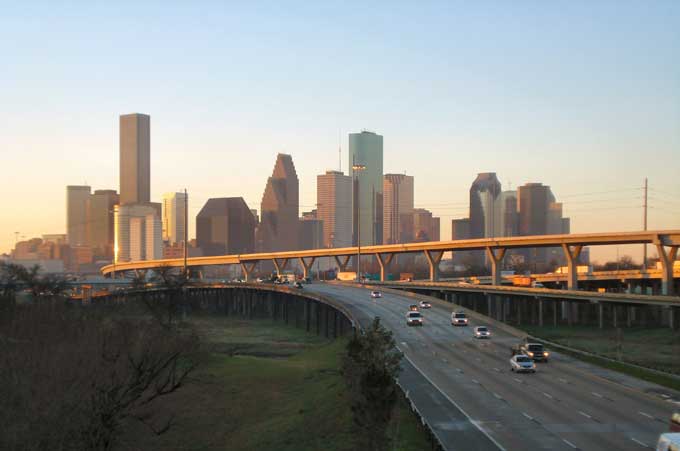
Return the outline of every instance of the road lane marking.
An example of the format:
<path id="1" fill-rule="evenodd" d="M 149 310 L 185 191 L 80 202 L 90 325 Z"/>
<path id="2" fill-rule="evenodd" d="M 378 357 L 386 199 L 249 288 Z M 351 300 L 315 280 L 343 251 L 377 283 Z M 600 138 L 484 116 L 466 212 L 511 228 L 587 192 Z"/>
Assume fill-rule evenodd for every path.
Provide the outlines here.
<path id="1" fill-rule="evenodd" d="M 592 416 L 582 411 L 578 411 L 579 414 L 587 418 L 592 419 Z"/>
<path id="2" fill-rule="evenodd" d="M 476 384 L 480 384 L 480 382 L 478 380 L 474 379 L 472 379 L 472 382 Z"/>
<path id="3" fill-rule="evenodd" d="M 534 419 L 533 417 L 528 414 L 524 412 L 522 412 L 523 416 L 524 416 L 531 421 L 535 420 Z"/>
<path id="4" fill-rule="evenodd" d="M 652 419 L 653 419 L 655 418 L 651 415 L 647 413 L 640 411 L 638 411 L 639 414 L 649 418 Z"/>
<path id="5" fill-rule="evenodd" d="M 558 378 L 558 380 L 566 384 L 570 384 L 569 383 L 566 379 L 562 378 Z"/>
<path id="6" fill-rule="evenodd" d="M 566 439 L 562 439 L 565 443 L 574 449 L 578 449 L 578 447 Z"/>
<path id="7" fill-rule="evenodd" d="M 521 384 L 522 382 L 523 381 L 517 378 L 514 378 L 515 381 Z"/>
<path id="8" fill-rule="evenodd" d="M 543 395 L 551 399 L 554 399 L 553 396 L 545 392 L 543 392 Z"/>
<path id="9" fill-rule="evenodd" d="M 604 399 L 603 395 L 600 394 L 595 392 L 591 392 L 591 394 L 599 398 Z"/>
<path id="10" fill-rule="evenodd" d="M 502 371 L 498 368 L 495 368 L 494 366 L 493 370 L 495 370 L 496 372 L 500 372 Z"/>
<path id="11" fill-rule="evenodd" d="M 651 448 L 648 445 L 640 441 L 633 437 L 630 437 L 630 439 L 639 445 L 646 448 Z"/>

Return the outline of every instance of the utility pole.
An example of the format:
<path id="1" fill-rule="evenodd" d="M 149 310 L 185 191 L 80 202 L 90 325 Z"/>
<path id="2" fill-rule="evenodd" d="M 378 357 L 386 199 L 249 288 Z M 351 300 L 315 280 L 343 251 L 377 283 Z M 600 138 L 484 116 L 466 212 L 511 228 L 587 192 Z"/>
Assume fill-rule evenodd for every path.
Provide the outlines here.
<path id="1" fill-rule="evenodd" d="M 184 261 L 183 266 L 185 279 L 189 279 L 187 263 L 188 249 L 188 196 L 186 188 L 184 190 L 185 197 L 184 198 L 184 242 L 183 251 Z"/>
<path id="2" fill-rule="evenodd" d="M 648 199 L 648 180 L 646 177 L 644 180 L 644 202 L 643 223 L 643 227 L 644 231 L 647 231 Z M 646 242 L 643 246 L 643 262 L 642 269 L 646 271 L 647 267 L 647 245 Z"/>

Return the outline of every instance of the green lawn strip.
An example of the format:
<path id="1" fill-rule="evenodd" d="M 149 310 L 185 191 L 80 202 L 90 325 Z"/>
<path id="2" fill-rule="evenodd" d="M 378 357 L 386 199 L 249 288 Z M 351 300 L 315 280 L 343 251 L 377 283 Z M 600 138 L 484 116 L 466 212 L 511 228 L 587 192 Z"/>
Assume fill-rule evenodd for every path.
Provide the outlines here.
<path id="1" fill-rule="evenodd" d="M 654 329 L 633 328 L 622 329 L 621 354 L 626 362 L 666 371 L 680 372 L 680 334 L 669 329 Z M 533 336 L 581 350 L 598 354 L 613 359 L 617 359 L 619 352 L 617 333 L 616 329 L 606 329 L 602 330 L 591 327 L 576 326 L 570 327 L 561 326 L 557 327 L 549 326 L 541 327 L 524 325 L 523 329 Z M 680 381 L 665 375 L 592 356 L 587 356 L 577 353 L 559 349 L 559 351 L 590 363 L 680 391 Z"/>

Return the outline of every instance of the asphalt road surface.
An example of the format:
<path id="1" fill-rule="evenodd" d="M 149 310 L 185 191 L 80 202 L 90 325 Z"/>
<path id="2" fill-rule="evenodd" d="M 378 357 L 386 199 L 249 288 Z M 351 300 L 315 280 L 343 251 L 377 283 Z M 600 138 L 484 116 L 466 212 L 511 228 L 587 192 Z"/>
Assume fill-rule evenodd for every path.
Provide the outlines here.
<path id="1" fill-rule="evenodd" d="M 383 324 L 392 331 L 399 347 L 413 366 L 450 401 L 449 410 L 456 410 L 455 416 L 440 407 L 427 421 L 435 427 L 446 431 L 450 449 L 497 449 L 510 451 L 541 450 L 635 450 L 654 449 L 659 434 L 668 430 L 668 422 L 673 411 L 680 408 L 675 401 L 648 389 L 617 383 L 602 377 L 603 371 L 554 352 L 548 364 L 539 364 L 536 374 L 517 374 L 510 371 L 510 347 L 518 342 L 518 338 L 490 327 L 493 335 L 490 340 L 477 340 L 472 337 L 473 326 L 486 324 L 472 318 L 469 327 L 454 327 L 449 322 L 453 307 L 443 302 L 433 302 L 433 309 L 421 310 L 425 320 L 423 327 L 407 327 L 405 315 L 409 305 L 416 303 L 412 297 L 384 292 L 381 299 L 371 300 L 369 289 L 329 284 L 305 285 L 307 290 L 323 293 L 343 302 L 361 318 L 380 317 Z M 461 426 L 462 422 L 470 424 L 489 439 L 465 445 L 465 436 L 472 429 Z M 407 372 L 407 381 L 401 380 L 402 386 L 415 383 L 413 372 Z M 460 418 L 459 409 L 466 418 Z"/>

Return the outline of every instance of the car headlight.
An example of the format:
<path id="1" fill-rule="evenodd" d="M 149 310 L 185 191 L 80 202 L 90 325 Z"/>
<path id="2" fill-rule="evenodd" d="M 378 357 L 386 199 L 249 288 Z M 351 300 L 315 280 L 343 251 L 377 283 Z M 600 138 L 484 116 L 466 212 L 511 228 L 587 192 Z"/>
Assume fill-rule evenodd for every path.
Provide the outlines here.
<path id="1" fill-rule="evenodd" d="M 532 352 L 528 352 L 528 355 L 531 357 L 535 356 L 534 355 L 534 353 Z"/>
<path id="2" fill-rule="evenodd" d="M 545 357 L 549 356 L 549 352 L 544 352 L 544 356 L 547 356 Z"/>

